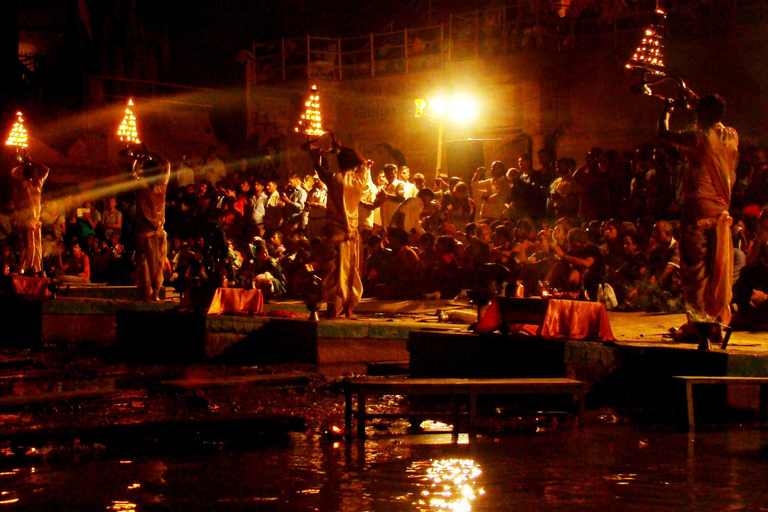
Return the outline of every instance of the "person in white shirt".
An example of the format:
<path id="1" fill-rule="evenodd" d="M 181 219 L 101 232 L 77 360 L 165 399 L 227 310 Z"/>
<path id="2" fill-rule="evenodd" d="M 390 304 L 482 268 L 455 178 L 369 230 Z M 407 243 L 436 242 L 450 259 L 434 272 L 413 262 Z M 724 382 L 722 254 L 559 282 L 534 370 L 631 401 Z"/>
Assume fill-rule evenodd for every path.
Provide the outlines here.
<path id="1" fill-rule="evenodd" d="M 405 193 L 404 195 L 406 200 L 416 196 L 418 192 L 418 189 L 415 184 L 410 182 L 410 169 L 406 166 L 401 166 L 399 170 L 399 179 L 404 183 L 404 187 Z"/>
<path id="2" fill-rule="evenodd" d="M 401 203 L 405 201 L 405 184 L 397 178 L 397 166 L 394 164 L 388 164 L 384 166 L 385 179 L 387 183 L 382 189 L 386 197 L 380 209 L 381 215 L 382 226 L 386 227 L 390 225 L 393 215 Z"/>
<path id="3" fill-rule="evenodd" d="M 195 181 L 195 165 L 188 156 L 186 153 L 182 155 L 182 160 L 176 166 L 174 175 L 177 187 L 186 187 L 189 185 L 194 185 Z"/>
<path id="4" fill-rule="evenodd" d="M 421 221 L 422 212 L 433 202 L 435 196 L 433 190 L 425 188 L 418 192 L 417 196 L 407 199 L 399 206 L 394 215 L 391 223 L 388 227 L 401 229 L 410 234 L 414 230 L 419 235 L 425 233 Z"/>
<path id="5" fill-rule="evenodd" d="M 211 145 L 201 167 L 201 171 L 202 179 L 207 179 L 214 186 L 216 186 L 218 182 L 226 178 L 227 174 L 225 165 L 222 160 L 217 157 L 217 150 L 216 146 Z"/>

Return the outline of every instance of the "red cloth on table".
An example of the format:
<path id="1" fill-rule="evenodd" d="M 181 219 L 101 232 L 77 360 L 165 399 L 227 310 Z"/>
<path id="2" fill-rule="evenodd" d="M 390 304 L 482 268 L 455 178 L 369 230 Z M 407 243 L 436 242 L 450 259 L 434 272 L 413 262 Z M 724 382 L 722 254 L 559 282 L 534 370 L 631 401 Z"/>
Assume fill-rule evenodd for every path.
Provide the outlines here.
<path id="1" fill-rule="evenodd" d="M 219 288 L 216 291 L 207 314 L 235 314 L 239 313 L 258 314 L 262 312 L 263 304 L 263 297 L 261 291 L 257 289 Z"/>
<path id="2" fill-rule="evenodd" d="M 48 287 L 50 280 L 44 277 L 35 277 L 12 275 L 14 293 L 18 296 L 40 298 L 46 298 L 50 296 L 50 291 Z"/>
<path id="3" fill-rule="evenodd" d="M 514 333 L 520 332 L 540 336 L 550 339 L 594 339 L 604 341 L 615 341 L 612 332 L 605 305 L 601 303 L 580 301 L 551 299 L 548 303 L 546 313 L 541 325 L 523 323 L 509 324 L 510 331 Z M 475 328 L 476 333 L 491 333 L 504 323 L 501 310 L 498 301 L 494 300 Z"/>

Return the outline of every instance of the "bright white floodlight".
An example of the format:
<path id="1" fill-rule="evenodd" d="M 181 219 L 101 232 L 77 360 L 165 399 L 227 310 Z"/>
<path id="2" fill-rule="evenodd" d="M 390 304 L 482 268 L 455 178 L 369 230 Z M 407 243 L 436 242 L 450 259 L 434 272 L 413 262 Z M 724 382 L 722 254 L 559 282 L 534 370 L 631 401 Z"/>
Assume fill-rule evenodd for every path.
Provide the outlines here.
<path id="1" fill-rule="evenodd" d="M 451 105 L 448 113 L 452 120 L 463 123 L 473 120 L 477 115 L 477 109 L 475 103 L 469 98 L 465 96 L 459 96 L 454 99 Z"/>
<path id="2" fill-rule="evenodd" d="M 429 104 L 433 114 L 438 117 L 442 115 L 446 110 L 447 105 L 445 99 L 440 97 L 432 100 Z"/>

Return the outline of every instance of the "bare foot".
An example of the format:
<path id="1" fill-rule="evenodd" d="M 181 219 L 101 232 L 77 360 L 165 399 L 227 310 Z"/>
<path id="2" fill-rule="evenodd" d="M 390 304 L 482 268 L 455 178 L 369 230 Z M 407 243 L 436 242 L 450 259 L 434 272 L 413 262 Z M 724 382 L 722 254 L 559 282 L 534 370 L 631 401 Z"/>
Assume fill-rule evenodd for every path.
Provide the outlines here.
<path id="1" fill-rule="evenodd" d="M 354 315 L 353 309 L 348 307 L 346 307 L 342 310 L 342 314 L 348 319 L 352 320 L 356 320 L 359 318 Z"/>

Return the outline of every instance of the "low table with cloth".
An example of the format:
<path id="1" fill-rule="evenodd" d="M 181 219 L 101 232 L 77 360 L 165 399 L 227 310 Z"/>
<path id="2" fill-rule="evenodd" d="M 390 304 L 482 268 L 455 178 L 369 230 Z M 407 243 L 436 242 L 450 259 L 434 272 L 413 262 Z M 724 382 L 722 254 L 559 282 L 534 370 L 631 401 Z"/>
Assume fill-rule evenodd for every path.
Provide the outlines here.
<path id="1" fill-rule="evenodd" d="M 591 339 L 602 341 L 615 341 L 610 325 L 606 307 L 603 303 L 570 300 L 537 298 L 518 298 L 496 297 L 473 329 L 475 333 L 486 334 L 499 330 L 503 332 L 528 334 L 550 339 L 570 339 L 574 340 Z"/>

